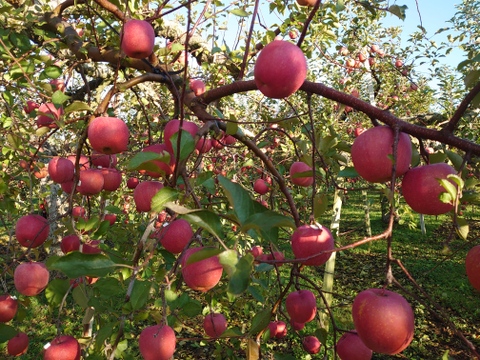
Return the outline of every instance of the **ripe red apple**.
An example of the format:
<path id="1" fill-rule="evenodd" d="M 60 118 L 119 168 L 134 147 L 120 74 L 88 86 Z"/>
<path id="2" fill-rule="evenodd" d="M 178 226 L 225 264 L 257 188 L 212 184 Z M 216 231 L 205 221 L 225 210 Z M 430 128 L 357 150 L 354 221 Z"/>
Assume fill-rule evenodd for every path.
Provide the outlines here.
<path id="1" fill-rule="evenodd" d="M 314 179 L 312 173 L 312 168 L 304 162 L 297 161 L 299 162 L 294 162 L 291 166 L 289 171 L 291 180 L 293 184 L 300 186 L 307 187 L 312 185 Z"/>
<path id="2" fill-rule="evenodd" d="M 51 179 L 55 182 L 60 184 L 63 183 L 68 182 L 73 180 L 75 167 L 73 163 L 66 158 L 58 157 L 54 157 L 49 161 L 48 166 L 48 172 Z"/>
<path id="3" fill-rule="evenodd" d="M 365 130 L 363 127 L 356 127 L 354 131 L 354 136 L 357 137 L 361 135 Z"/>
<path id="4" fill-rule="evenodd" d="M 113 117 L 97 117 L 90 122 L 88 128 L 88 137 L 90 144 L 95 151 L 104 154 L 114 154 L 123 152 L 127 150 L 129 137 L 129 131 L 128 127 L 123 120 Z"/>
<path id="5" fill-rule="evenodd" d="M 157 160 L 152 160 L 148 162 L 154 168 L 146 171 L 147 175 L 157 178 L 162 176 L 166 176 L 170 175 L 174 172 L 175 166 L 175 158 L 173 154 L 172 150 L 170 150 L 166 144 L 161 143 L 148 146 L 142 149 L 143 152 L 153 152 L 162 155 L 169 156 L 169 160 L 165 161 Z"/>
<path id="6" fill-rule="evenodd" d="M 30 214 L 21 217 L 17 222 L 15 228 L 15 235 L 18 241 L 21 245 L 25 247 L 34 248 L 38 247 L 44 243 L 48 237 L 50 229 L 49 225 L 48 220 L 40 215 Z"/>
<path id="7" fill-rule="evenodd" d="M 109 221 L 110 225 L 113 225 L 115 223 L 117 219 L 117 215 L 115 214 L 105 214 L 104 219 L 105 220 Z"/>
<path id="8" fill-rule="evenodd" d="M 292 320 L 290 320 L 290 324 L 294 330 L 299 331 L 303 329 L 304 329 L 305 325 L 305 323 L 302 323 L 296 322 Z"/>
<path id="9" fill-rule="evenodd" d="M 91 155 L 91 164 L 97 167 L 108 168 L 112 168 L 116 167 L 117 163 L 117 156 L 114 154 L 103 154 L 95 152 Z"/>
<path id="10" fill-rule="evenodd" d="M 257 58 L 254 68 L 254 79 L 259 91 L 267 97 L 279 99 L 290 96 L 300 88 L 305 80 L 307 72 L 307 64 L 305 56 L 301 49 L 295 45 L 287 41 L 279 40 L 274 40 L 264 47 Z"/>
<path id="11" fill-rule="evenodd" d="M 397 68 L 401 68 L 403 65 L 403 61 L 399 59 L 396 59 L 395 63 L 395 67 Z"/>
<path id="12" fill-rule="evenodd" d="M 0 295 L 0 322 L 8 322 L 13 319 L 17 312 L 18 308 L 18 302 L 16 298 L 8 294 L 2 294 L 4 295 Z"/>
<path id="13" fill-rule="evenodd" d="M 79 193 L 83 195 L 88 196 L 99 194 L 102 190 L 104 185 L 104 177 L 101 171 L 97 169 L 88 169 L 80 171 L 79 181 L 76 188 Z"/>
<path id="14" fill-rule="evenodd" d="M 372 46 L 371 44 L 370 51 L 374 53 L 378 53 L 380 50 L 379 46 L 377 44 L 373 44 Z"/>
<path id="15" fill-rule="evenodd" d="M 87 156 L 83 155 L 80 155 L 79 160 L 79 164 L 80 170 L 90 169 L 90 160 Z M 76 155 L 70 155 L 66 158 L 70 161 L 75 165 L 76 161 Z"/>
<path id="16" fill-rule="evenodd" d="M 315 295 L 309 290 L 300 290 L 291 292 L 287 297 L 285 303 L 286 309 L 292 321 L 300 323 L 305 323 L 310 321 L 314 319 L 317 311 L 316 300 Z"/>
<path id="17" fill-rule="evenodd" d="M 127 181 L 127 187 L 130 189 L 135 189 L 136 187 L 139 183 L 139 179 L 135 177 L 130 177 Z"/>
<path id="18" fill-rule="evenodd" d="M 394 134 L 392 128 L 385 126 L 378 126 L 365 131 L 356 138 L 352 146 L 351 151 L 352 159 L 355 169 L 362 178 L 369 182 L 378 183 L 386 182 L 391 180 L 393 160 L 392 158 L 393 150 Z M 410 137 L 404 133 L 400 133 L 397 149 L 396 174 L 397 177 L 402 176 L 409 168 L 412 155 L 412 151 Z"/>
<path id="19" fill-rule="evenodd" d="M 58 124 L 55 124 L 55 121 L 58 121 L 63 114 L 63 108 L 61 107 L 57 109 L 53 103 L 44 103 L 38 107 L 37 113 L 37 117 L 36 122 L 38 127 L 45 127 L 56 128 Z"/>
<path id="20" fill-rule="evenodd" d="M 86 211 L 84 207 L 80 206 L 74 206 L 72 209 L 72 217 L 75 219 L 82 218 L 86 218 Z"/>
<path id="21" fill-rule="evenodd" d="M 64 80 L 60 78 L 56 78 L 58 79 L 53 79 L 49 82 L 54 92 L 58 90 L 64 92 L 64 91 L 66 87 Z"/>
<path id="22" fill-rule="evenodd" d="M 263 179 L 258 179 L 254 182 L 254 186 L 253 187 L 254 191 L 261 195 L 262 195 L 266 194 L 269 190 L 269 187 L 267 182 Z"/>
<path id="23" fill-rule="evenodd" d="M 49 280 L 49 272 L 44 264 L 39 262 L 27 262 L 21 264 L 17 266 L 14 272 L 14 284 L 17 291 L 23 295 L 28 296 L 36 296 L 44 290 L 48 284 Z"/>
<path id="24" fill-rule="evenodd" d="M 174 254 L 178 254 L 182 252 L 185 247 L 193 237 L 193 231 L 188 221 L 184 219 L 176 219 L 166 226 L 161 228 L 157 236 L 158 239 L 162 246 L 168 251 Z"/>
<path id="25" fill-rule="evenodd" d="M 476 290 L 480 291 L 480 244 L 470 249 L 466 257 L 465 263 L 467 276 L 470 283 Z"/>
<path id="26" fill-rule="evenodd" d="M 44 351 L 43 358 L 45 360 L 80 360 L 81 352 L 80 344 L 74 337 L 67 335 L 60 335 L 55 338 L 49 343 L 44 347 Z"/>
<path id="27" fill-rule="evenodd" d="M 356 59 L 351 58 L 347 59 L 345 64 L 346 66 L 346 67 L 350 68 L 354 68 L 355 66 L 355 60 Z"/>
<path id="28" fill-rule="evenodd" d="M 60 247 L 63 253 L 66 254 L 72 251 L 79 251 L 81 242 L 79 237 L 75 234 L 71 234 L 62 238 L 60 245 Z"/>
<path id="29" fill-rule="evenodd" d="M 212 144 L 211 139 L 208 139 L 204 137 L 201 137 L 197 142 L 195 147 L 198 152 L 199 153 L 203 154 L 208 152 L 211 150 L 212 146 Z"/>
<path id="30" fill-rule="evenodd" d="M 253 256 L 255 259 L 262 255 L 263 253 L 263 248 L 260 246 L 253 246 L 250 251 Z"/>
<path id="31" fill-rule="evenodd" d="M 284 338 L 287 334 L 288 330 L 287 331 L 286 323 L 282 321 L 271 321 L 269 324 L 270 338 L 275 338 L 280 339 Z"/>
<path id="32" fill-rule="evenodd" d="M 307 6 L 314 7 L 317 2 L 317 0 L 297 0 L 298 5 L 303 6 Z"/>
<path id="33" fill-rule="evenodd" d="M 311 335 L 305 337 L 302 342 L 302 345 L 305 351 L 310 354 L 317 354 L 320 350 L 321 348 L 321 344 L 317 337 Z"/>
<path id="34" fill-rule="evenodd" d="M 134 191 L 134 200 L 136 207 L 137 212 L 151 212 L 151 205 L 152 199 L 157 192 L 162 188 L 163 188 L 163 184 L 159 182 L 155 181 L 145 181 L 138 184 Z"/>
<path id="35" fill-rule="evenodd" d="M 14 356 L 19 356 L 24 354 L 27 352 L 29 343 L 29 339 L 27 334 L 23 332 L 18 332 L 15 336 L 8 341 L 7 346 L 7 351 L 9 355 Z"/>
<path id="36" fill-rule="evenodd" d="M 446 163 L 436 163 L 413 168 L 406 172 L 402 181 L 402 194 L 407 204 L 415 211 L 422 214 L 433 215 L 438 215 L 446 213 L 453 209 L 453 204 L 443 203 L 439 198 L 440 194 L 446 191 L 444 187 L 439 184 L 438 179 L 447 179 L 448 174 L 456 174 L 455 169 Z"/>
<path id="37" fill-rule="evenodd" d="M 328 228 L 322 226 L 312 225 L 303 225 L 299 227 L 292 233 L 291 240 L 292 251 L 297 259 L 310 257 L 320 252 L 334 249 L 334 240 L 332 235 Z M 331 255 L 331 253 L 324 253 L 311 258 L 302 262 L 305 265 L 320 266 L 327 262 Z"/>
<path id="38" fill-rule="evenodd" d="M 192 122 L 185 120 L 181 121 L 177 119 L 171 119 L 166 125 L 164 131 L 164 141 L 166 145 L 168 150 L 173 153 L 173 145 L 171 141 L 173 134 L 178 133 L 181 125 L 182 129 L 190 133 L 194 139 L 198 131 L 198 125 Z"/>
<path id="39" fill-rule="evenodd" d="M 204 332 L 209 336 L 213 338 L 218 338 L 227 328 L 227 321 L 224 315 L 220 313 L 210 313 L 205 316 L 203 323 Z"/>
<path id="40" fill-rule="evenodd" d="M 223 272 L 223 268 L 219 261 L 218 256 L 212 256 L 199 261 L 187 264 L 189 257 L 193 254 L 205 248 L 203 247 L 198 247 L 194 248 L 189 248 L 184 254 L 182 260 L 182 275 L 185 282 L 188 287 L 194 290 L 205 292 L 213 288 L 219 282 Z"/>
<path id="41" fill-rule="evenodd" d="M 140 352 L 144 360 L 169 360 L 174 354 L 176 346 L 176 337 L 172 328 L 167 325 L 156 325 L 154 326 L 150 326 L 143 329 L 139 337 L 139 346 Z"/>
<path id="42" fill-rule="evenodd" d="M 352 314 L 355 327 L 358 334 L 365 345 L 374 352 L 392 355 L 397 354 L 404 350 L 409 345 L 413 338 L 414 332 L 414 314 L 410 305 L 402 296 L 386 289 L 366 289 L 355 296 L 352 308 Z"/>
<path id="43" fill-rule="evenodd" d="M 266 260 L 272 261 L 273 260 L 281 261 L 285 259 L 285 257 L 283 253 L 279 251 L 273 251 L 273 252 L 269 254 L 265 254 L 267 255 Z M 280 262 L 273 263 L 278 267 L 282 266 L 284 264 L 281 262 Z"/>
<path id="44" fill-rule="evenodd" d="M 39 108 L 40 105 L 35 102 L 31 100 L 28 100 L 25 105 L 24 108 L 25 113 L 29 114 L 34 111 L 34 110 Z"/>
<path id="45" fill-rule="evenodd" d="M 122 173 L 118 170 L 115 168 L 104 168 L 100 169 L 100 171 L 103 176 L 104 180 L 103 190 L 109 191 L 113 191 L 117 190 L 120 186 L 122 181 Z"/>
<path id="46" fill-rule="evenodd" d="M 201 80 L 197 79 L 195 80 L 191 80 L 189 86 L 196 96 L 198 96 L 202 95 L 205 91 L 206 87 L 205 88 L 205 83 Z"/>
<path id="47" fill-rule="evenodd" d="M 224 135 L 221 141 L 222 141 L 222 143 L 228 146 L 229 145 L 234 145 L 236 142 L 237 141 L 235 137 L 229 134 L 224 134 Z"/>
<path id="48" fill-rule="evenodd" d="M 85 254 L 98 254 L 102 252 L 102 250 L 99 246 L 101 242 L 98 240 L 92 240 L 86 243 L 82 244 L 81 245 L 79 251 Z"/>
<path id="49" fill-rule="evenodd" d="M 148 57 L 153 52 L 155 39 L 155 32 L 151 24 L 147 21 L 135 19 L 132 19 L 125 22 L 121 34 L 121 49 L 126 55 L 133 58 L 142 59 Z"/>
<path id="50" fill-rule="evenodd" d="M 344 333 L 338 341 L 336 345 L 336 351 L 341 360 L 370 360 L 373 354 L 372 350 L 367 347 L 363 342 L 358 335 L 356 331 Z"/>

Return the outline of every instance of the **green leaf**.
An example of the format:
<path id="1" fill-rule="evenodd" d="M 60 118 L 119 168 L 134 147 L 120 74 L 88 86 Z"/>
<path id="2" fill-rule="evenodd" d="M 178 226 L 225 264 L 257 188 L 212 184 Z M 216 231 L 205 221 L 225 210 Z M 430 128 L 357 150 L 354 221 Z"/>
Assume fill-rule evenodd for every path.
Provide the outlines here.
<path id="1" fill-rule="evenodd" d="M 247 254 L 239 259 L 235 266 L 235 270 L 231 276 L 230 279 L 227 290 L 231 294 L 237 296 L 241 294 L 246 291 L 249 286 L 251 278 L 250 276 L 253 269 L 253 265 L 254 259 L 251 254 Z"/>
<path id="2" fill-rule="evenodd" d="M 229 202 L 232 207 L 235 214 L 241 225 L 252 215 L 255 213 L 254 200 L 250 197 L 250 193 L 240 185 L 231 181 L 227 178 L 219 175 L 218 179 L 219 183 L 222 187 Z"/>
<path id="3" fill-rule="evenodd" d="M 56 79 L 62 75 L 62 70 L 60 67 L 53 65 L 49 65 L 51 66 L 47 66 L 44 71 L 43 70 L 39 77 L 40 80 L 49 79 Z"/>
<path id="4" fill-rule="evenodd" d="M 328 207 L 328 198 L 326 194 L 322 193 L 323 194 L 319 194 L 315 195 L 314 200 L 314 204 L 313 202 L 314 207 L 313 212 L 314 210 L 314 217 L 317 219 L 326 212 L 326 211 Z"/>
<path id="5" fill-rule="evenodd" d="M 133 156 L 130 160 L 127 166 L 127 171 L 140 170 L 159 171 L 159 167 L 151 161 L 156 160 L 167 163 L 171 162 L 170 161 L 170 156 L 169 152 L 165 150 L 162 154 L 157 153 L 148 151 L 143 151 L 139 152 Z"/>
<path id="6" fill-rule="evenodd" d="M 81 308 L 86 309 L 88 306 L 88 298 L 84 290 L 79 286 L 78 286 L 73 289 L 72 294 L 74 300 L 76 304 L 80 306 Z"/>
<path id="7" fill-rule="evenodd" d="M 249 331 L 250 334 L 256 334 L 264 329 L 269 325 L 271 317 L 271 310 L 267 308 L 266 308 L 257 313 L 252 319 L 251 323 L 251 327 Z"/>
<path id="8" fill-rule="evenodd" d="M 409 8 L 405 5 L 400 6 L 398 5 L 391 5 L 388 9 L 389 12 L 395 15 L 402 20 L 405 20 L 406 16 L 406 10 Z"/>
<path id="9" fill-rule="evenodd" d="M 240 229 L 241 231 L 246 232 L 251 229 L 255 230 L 256 232 L 266 240 L 275 242 L 278 237 L 278 227 L 286 227 L 295 228 L 295 224 L 291 217 L 288 217 L 267 209 L 265 207 L 265 211 L 257 212 L 244 221 L 243 225 Z"/>
<path id="10" fill-rule="evenodd" d="M 326 329 L 322 328 L 320 328 L 315 331 L 315 335 L 319 340 L 322 344 L 326 344 L 327 342 L 328 333 Z"/>
<path id="11" fill-rule="evenodd" d="M 156 212 L 160 212 L 161 211 L 165 208 L 165 204 L 177 200 L 179 193 L 178 191 L 172 188 L 168 187 L 164 187 L 158 191 L 154 196 L 152 199 L 152 211 Z"/>
<path id="12" fill-rule="evenodd" d="M 50 270 L 57 270 L 62 272 L 70 278 L 75 278 L 83 276 L 100 277 L 104 276 L 113 271 L 116 264 L 111 259 L 104 255 L 100 254 L 85 254 L 75 251 L 63 256 L 57 257 L 50 257 L 46 267 Z"/>
<path id="13" fill-rule="evenodd" d="M 457 196 L 457 187 L 450 181 L 446 179 L 437 179 L 441 186 L 444 188 L 451 199 L 451 201 L 447 201 L 448 197 L 445 198 L 445 202 L 443 199 L 442 201 L 446 203 L 450 203 L 454 201 L 452 200 L 455 200 Z"/>
<path id="14" fill-rule="evenodd" d="M 359 176 L 357 172 L 354 167 L 345 167 L 344 169 L 340 170 L 337 176 L 343 178 L 343 177 L 348 178 L 354 178 Z"/>
<path id="15" fill-rule="evenodd" d="M 234 250 L 228 250 L 221 252 L 218 256 L 220 264 L 221 264 L 227 273 L 229 277 L 231 277 L 235 271 L 235 268 L 238 262 L 238 255 L 236 251 Z"/>
<path id="16" fill-rule="evenodd" d="M 78 101 L 75 101 L 70 104 L 64 109 L 64 113 L 67 114 L 74 112 L 81 111 L 86 111 L 91 112 L 93 111 L 89 105 L 87 103 Z"/>
<path id="17" fill-rule="evenodd" d="M 203 228 L 211 234 L 220 239 L 224 239 L 224 233 L 222 228 L 222 224 L 219 216 L 211 211 L 205 210 L 194 210 L 182 215 L 181 217 L 187 220 L 191 224 L 193 224 Z M 167 207 L 172 208 L 169 204 Z"/>
<path id="18" fill-rule="evenodd" d="M 240 8 L 238 8 L 231 10 L 230 13 L 237 16 L 242 17 L 248 17 L 249 15 L 249 13 L 244 10 Z"/>
<path id="19" fill-rule="evenodd" d="M 187 159 L 190 154 L 194 151 L 195 147 L 195 141 L 191 134 L 187 131 L 182 129 L 182 130 L 173 134 L 171 138 L 171 141 L 173 149 L 173 154 L 178 157 L 180 161 Z M 180 142 L 180 152 L 177 148 L 178 144 L 178 138 L 181 133 Z"/>
<path id="20" fill-rule="evenodd" d="M 211 247 L 206 247 L 202 249 L 198 251 L 197 251 L 189 256 L 186 262 L 186 265 L 194 263 L 211 257 L 216 256 L 223 252 L 223 251 L 224 250 Z"/>
<path id="21" fill-rule="evenodd" d="M 54 92 L 54 93 L 52 96 L 52 101 L 56 106 L 61 105 L 71 98 L 70 97 L 64 94 L 62 91 L 58 90 Z"/>
<path id="22" fill-rule="evenodd" d="M 445 150 L 445 153 L 450 161 L 451 161 L 455 169 L 458 170 L 460 169 L 463 163 L 463 158 L 458 154 L 454 152 L 449 150 Z"/>
<path id="23" fill-rule="evenodd" d="M 199 301 L 194 299 L 189 299 L 191 300 L 181 307 L 181 313 L 186 316 L 191 318 L 192 317 L 196 316 L 202 313 L 202 305 Z"/>
<path id="24" fill-rule="evenodd" d="M 238 123 L 235 121 L 228 121 L 226 127 L 226 134 L 231 135 L 237 134 L 236 133 L 238 129 Z"/>
<path id="25" fill-rule="evenodd" d="M 467 221 L 462 217 L 457 217 L 456 220 L 456 231 L 459 236 L 464 240 L 466 240 L 468 236 L 469 232 L 469 226 Z"/>
<path id="26" fill-rule="evenodd" d="M 344 10 L 345 10 L 344 0 L 337 0 L 336 7 L 336 12 L 340 12 Z"/>
<path id="27" fill-rule="evenodd" d="M 16 329 L 11 326 L 7 325 L 3 323 L 0 323 L 0 343 L 2 343 L 6 342 L 15 336 L 18 332 Z"/>
<path id="28" fill-rule="evenodd" d="M 45 290 L 45 295 L 48 303 L 51 307 L 55 307 L 60 305 L 65 295 L 70 287 L 70 281 L 63 279 L 53 279 L 48 285 Z"/>
<path id="29" fill-rule="evenodd" d="M 363 6 L 366 10 L 370 11 L 373 16 L 375 17 L 376 15 L 376 11 L 374 7 L 367 1 L 360 1 L 359 4 Z"/>
<path id="30" fill-rule="evenodd" d="M 151 282 L 145 281 L 135 280 L 130 298 L 130 302 L 133 310 L 138 310 L 142 308 L 146 303 L 148 299 L 151 286 Z"/>

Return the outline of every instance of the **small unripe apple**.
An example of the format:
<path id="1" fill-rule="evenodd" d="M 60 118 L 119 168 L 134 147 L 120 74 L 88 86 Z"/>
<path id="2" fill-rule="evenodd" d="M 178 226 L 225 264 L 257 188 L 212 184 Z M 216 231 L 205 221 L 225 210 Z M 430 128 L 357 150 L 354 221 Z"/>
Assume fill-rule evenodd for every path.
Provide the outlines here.
<path id="1" fill-rule="evenodd" d="M 80 171 L 79 181 L 76 188 L 79 193 L 86 196 L 96 195 L 100 193 L 103 189 L 104 185 L 104 177 L 101 171 L 97 169 L 88 169 Z"/>
<path id="2" fill-rule="evenodd" d="M 321 344 L 317 337 L 311 335 L 305 337 L 302 342 L 302 345 L 305 351 L 310 354 L 317 354 L 320 350 L 321 348 Z"/>
<path id="3" fill-rule="evenodd" d="M 267 183 L 264 179 L 258 179 L 254 182 L 254 186 L 253 187 L 254 191 L 261 195 L 267 194 L 266 193 L 269 191 L 269 187 Z"/>
<path id="4" fill-rule="evenodd" d="M 67 335 L 60 335 L 55 338 L 50 342 L 44 348 L 43 360 L 80 360 L 81 352 L 80 344 L 74 337 Z"/>
<path id="5" fill-rule="evenodd" d="M 470 283 L 476 290 L 480 291 L 480 244 L 470 249 L 466 257 L 465 264 L 468 279 Z"/>
<path id="6" fill-rule="evenodd" d="M 60 184 L 63 183 L 68 182 L 73 180 L 75 167 L 73 163 L 66 158 L 58 157 L 54 157 L 49 161 L 48 166 L 48 172 L 51 179 L 55 182 Z"/>
<path id="7" fill-rule="evenodd" d="M 61 240 L 60 247 L 63 253 L 66 254 L 72 251 L 79 251 L 81 242 L 79 237 L 75 234 L 71 234 L 66 236 Z"/>
<path id="8" fill-rule="evenodd" d="M 138 184 L 134 191 L 134 200 L 136 207 L 137 212 L 151 212 L 151 205 L 152 199 L 159 190 L 163 188 L 163 184 L 159 182 L 155 181 L 145 181 Z"/>
<path id="9" fill-rule="evenodd" d="M 129 129 L 123 120 L 113 117 L 97 117 L 90 122 L 88 128 L 88 139 L 93 149 L 98 152 L 104 154 L 114 154 L 126 151 L 128 147 L 129 133 Z"/>
<path id="10" fill-rule="evenodd" d="M 14 318 L 17 312 L 18 308 L 18 303 L 17 299 L 8 294 L 2 294 L 4 295 L 0 295 L 0 322 L 4 322 L 2 323 L 8 322 Z"/>
<path id="11" fill-rule="evenodd" d="M 126 55 L 133 58 L 142 59 L 148 57 L 153 52 L 155 40 L 155 32 L 151 24 L 147 21 L 135 19 L 132 19 L 125 22 L 123 28 L 121 35 L 121 49 Z"/>
<path id="12" fill-rule="evenodd" d="M 300 323 L 306 323 L 314 319 L 317 311 L 316 300 L 315 295 L 309 290 L 297 290 L 299 291 L 294 291 L 288 294 L 285 303 L 286 309 L 292 321 Z"/>
<path id="13" fill-rule="evenodd" d="M 21 217 L 17 222 L 15 228 L 15 235 L 18 241 L 22 246 L 30 248 L 36 248 L 43 244 L 48 237 L 50 231 L 50 227 L 47 219 L 46 219 L 40 215 L 30 214 Z"/>
<path id="14" fill-rule="evenodd" d="M 435 163 L 416 167 L 406 172 L 402 181 L 402 194 L 407 204 L 415 211 L 421 214 L 434 215 L 438 215 L 446 213 L 453 209 L 453 204 L 449 203 L 443 203 L 439 198 L 441 193 L 446 192 L 445 188 L 437 181 L 440 179 L 447 179 L 448 174 L 456 174 L 455 169 L 446 163 Z"/>
<path id="15" fill-rule="evenodd" d="M 187 244 L 189 243 L 193 236 L 193 231 L 191 227 L 189 222 L 184 219 L 176 219 L 166 226 L 161 228 L 157 236 L 158 239 L 162 246 L 168 251 L 174 254 L 178 254 L 182 252 Z"/>
<path id="16" fill-rule="evenodd" d="M 19 356 L 24 354 L 27 352 L 29 343 L 29 339 L 27 334 L 23 332 L 18 332 L 15 336 L 8 341 L 7 346 L 7 351 L 9 355 L 14 356 Z"/>
<path id="17" fill-rule="evenodd" d="M 296 258 L 299 259 L 311 257 L 311 258 L 302 262 L 303 265 L 320 266 L 327 262 L 331 255 L 331 252 L 322 254 L 312 257 L 311 256 L 324 251 L 328 251 L 334 249 L 334 240 L 332 235 L 328 228 L 316 225 L 302 225 L 293 232 L 291 238 L 291 242 L 292 250 Z"/>
<path id="18" fill-rule="evenodd" d="M 391 180 L 393 160 L 392 157 L 393 152 L 394 134 L 393 130 L 387 126 L 376 126 L 365 131 L 356 138 L 352 146 L 351 151 L 352 159 L 355 169 L 362 178 L 369 182 L 378 183 L 382 183 Z M 400 133 L 397 147 L 396 174 L 397 177 L 401 176 L 406 173 L 409 168 L 412 156 L 412 149 L 409 135 L 405 133 Z"/>
<path id="19" fill-rule="evenodd" d="M 27 296 L 36 296 L 44 290 L 48 284 L 49 280 L 49 272 L 44 264 L 39 262 L 26 262 L 28 263 L 23 263 L 17 266 L 14 272 L 14 281 L 15 287 L 20 294 Z"/>
<path id="20" fill-rule="evenodd" d="M 191 255 L 205 248 L 203 247 L 198 247 L 194 248 L 189 248 L 184 254 L 182 260 L 182 275 L 185 282 L 188 287 L 194 290 L 205 292 L 216 286 L 220 280 L 223 272 L 223 268 L 219 261 L 218 256 L 212 256 L 192 263 L 188 263 L 188 260 Z"/>
<path id="21" fill-rule="evenodd" d="M 358 334 L 365 345 L 374 352 L 391 355 L 397 354 L 403 351 L 411 343 L 414 333 L 414 314 L 412 309 L 408 302 L 400 294 L 384 289 L 368 289 L 361 292 L 355 297 L 352 308 L 352 314 L 355 327 Z"/>
<path id="22" fill-rule="evenodd" d="M 138 340 L 140 352 L 144 360 L 169 360 L 174 354 L 176 346 L 176 337 L 172 328 L 167 325 L 156 325 L 144 328 L 141 333 Z"/>
<path id="23" fill-rule="evenodd" d="M 227 321 L 224 315 L 220 313 L 210 313 L 205 316 L 203 323 L 204 332 L 209 336 L 213 338 L 218 338 L 227 328 Z"/>
<path id="24" fill-rule="evenodd" d="M 312 185 L 314 180 L 312 172 L 312 168 L 304 162 L 297 161 L 299 162 L 294 162 L 291 166 L 289 171 L 291 180 L 293 184 L 300 186 L 307 187 Z"/>
<path id="25" fill-rule="evenodd" d="M 300 88 L 305 80 L 307 72 L 307 64 L 305 56 L 301 49 L 297 46 L 287 41 L 279 40 L 274 40 L 264 47 L 257 58 L 254 68 L 254 79 L 259 91 L 264 95 L 271 98 L 280 99 L 290 96 Z"/>
<path id="26" fill-rule="evenodd" d="M 202 95 L 205 91 L 205 83 L 201 80 L 197 79 L 195 80 L 191 80 L 189 86 L 196 96 L 198 96 Z"/>
<path id="27" fill-rule="evenodd" d="M 336 351 L 341 360 L 370 360 L 373 354 L 372 350 L 367 347 L 363 342 L 358 335 L 356 331 L 344 333 L 338 341 L 336 345 Z"/>

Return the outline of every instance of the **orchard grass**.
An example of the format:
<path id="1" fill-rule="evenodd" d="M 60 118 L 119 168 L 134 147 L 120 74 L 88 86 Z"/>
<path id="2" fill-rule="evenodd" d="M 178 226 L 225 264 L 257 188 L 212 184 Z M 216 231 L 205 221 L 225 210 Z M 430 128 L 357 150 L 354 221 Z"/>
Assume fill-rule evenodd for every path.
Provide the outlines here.
<path id="1" fill-rule="evenodd" d="M 392 242 L 393 256 L 401 262 L 425 293 L 416 287 L 398 265 L 392 264 L 393 276 L 407 292 L 392 284 L 389 289 L 400 293 L 410 302 L 415 314 L 415 336 L 410 346 L 400 354 L 393 356 L 374 354 L 373 359 L 448 359 L 471 359 L 468 350 L 449 325 L 448 320 L 476 346 L 480 346 L 480 335 L 478 327 L 480 320 L 480 294 L 474 291 L 468 282 L 464 267 L 466 253 L 480 235 L 480 215 L 467 209 L 465 216 L 469 220 L 470 230 L 468 240 L 461 240 L 452 230 L 452 222 L 449 216 L 425 216 L 426 234 L 421 233 L 418 214 L 407 214 L 396 223 Z M 385 280 L 387 240 L 378 240 L 337 254 L 332 309 L 337 328 L 349 331 L 353 326 L 350 310 L 353 299 L 357 293 L 369 287 L 383 287 Z M 44 345 L 55 337 L 58 323 L 65 334 L 81 334 L 84 310 L 73 302 L 71 293 L 59 314 L 59 306 L 50 307 L 43 291 L 38 297 L 20 297 L 24 305 L 10 325 L 28 334 L 30 339 L 29 352 L 20 359 L 37 359 Z M 175 359 L 245 359 L 245 341 L 240 338 L 220 339 L 215 340 L 206 338 L 201 327 L 203 315 L 198 315 L 175 327 L 178 339 Z M 296 333 L 289 326 L 287 336 L 283 339 L 268 339 L 266 335 L 262 338 L 262 359 L 321 359 L 327 346 L 329 358 L 333 358 L 334 332 L 330 322 L 327 341 L 318 355 L 306 355 L 301 349 L 301 340 L 305 336 L 314 334 L 318 326 L 318 318 Z M 351 244 L 365 237 L 365 215 L 360 192 L 351 191 L 343 197 L 339 234 L 336 238 L 336 246 Z M 241 303 L 245 301 L 256 301 L 249 294 L 235 299 L 236 303 L 226 313 L 229 328 L 237 328 L 241 331 L 247 331 L 254 313 L 234 313 L 231 309 L 242 309 Z M 380 233 L 388 226 L 382 219 L 380 204 L 380 193 L 371 191 L 369 195 L 372 234 Z M 126 333 L 140 333 L 142 326 L 151 325 L 151 321 L 140 312 L 134 321 L 126 320 Z M 118 358 L 129 359 L 139 358 L 135 338 L 124 339 L 121 345 L 131 348 Z M 323 280 L 323 268 L 305 267 L 302 273 L 321 287 Z M 112 297 L 112 310 L 122 315 L 123 293 Z M 327 211 L 321 218 L 322 225 L 329 226 L 333 212 Z M 103 326 L 119 326 L 103 322 L 102 315 L 94 324 L 94 332 Z M 292 256 L 286 237 L 280 246 L 288 258 Z M 283 279 L 289 279 L 289 266 L 278 267 Z M 285 309 L 281 308 L 277 315 L 278 320 L 288 322 Z M 203 295 L 193 292 L 188 293 L 201 304 L 205 303 Z M 277 276 L 272 268 L 269 283 L 262 285 L 274 286 Z M 7 247 L 8 239 L 3 235 L 1 241 L 2 253 Z M 12 277 L 7 275 L 7 289 L 14 289 Z M 0 354 L 6 354 L 6 343 L 1 343 Z M 100 353 L 88 359 L 102 359 L 104 355 Z M 343 333 L 338 331 L 334 334 L 337 341 Z M 61 274 L 52 274 L 51 279 L 61 278 Z M 89 343 L 89 339 L 79 339 L 81 343 Z"/>

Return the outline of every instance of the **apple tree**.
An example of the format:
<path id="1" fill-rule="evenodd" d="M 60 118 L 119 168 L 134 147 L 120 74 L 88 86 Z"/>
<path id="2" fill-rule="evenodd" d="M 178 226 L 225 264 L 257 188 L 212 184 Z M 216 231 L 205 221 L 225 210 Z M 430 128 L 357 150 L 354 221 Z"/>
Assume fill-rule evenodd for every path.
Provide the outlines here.
<path id="1" fill-rule="evenodd" d="M 396 251 L 398 222 L 416 223 L 416 215 L 441 216 L 452 224 L 450 236 L 470 241 L 465 205 L 478 206 L 480 69 L 478 6 L 464 0 L 451 22 L 453 29 L 439 29 L 437 34 L 448 33 L 449 43 L 434 44 L 422 27 L 410 37 L 409 46 L 401 47 L 402 28 L 384 26 L 387 15 L 405 19 L 406 6 L 380 1 L 255 1 L 224 3 L 220 1 L 40 1 L 5 0 L 0 8 L 3 27 L 0 31 L 2 166 L 0 185 L 2 288 L 0 298 L 0 340 L 10 356 L 26 353 L 31 358 L 57 359 L 61 351 L 74 359 L 248 358 L 305 359 L 315 356 L 350 359 L 353 352 L 369 360 L 373 352 L 391 356 L 406 351 L 419 334 L 412 302 L 434 309 L 468 356 L 479 357 L 479 343 L 453 324 L 448 312 L 436 303 L 413 277 Z M 375 242 L 385 243 L 384 271 L 378 271 L 376 284 L 363 283 L 347 301 L 349 322 L 340 321 L 345 309 L 335 304 L 335 255 Z M 387 206 L 386 228 L 373 234 L 366 219 L 366 237 L 346 243 L 337 236 L 348 191 L 362 191 L 365 199 L 372 194 Z M 477 244 L 468 254 L 466 276 L 478 291 L 480 258 Z M 441 65 L 439 59 L 450 54 L 453 44 L 464 48 L 467 58 L 454 69 Z M 41 322 L 34 316 L 43 302 L 49 310 Z M 43 329 L 38 339 L 31 339 L 33 325 Z M 426 63 L 430 72 L 417 71 Z"/>

